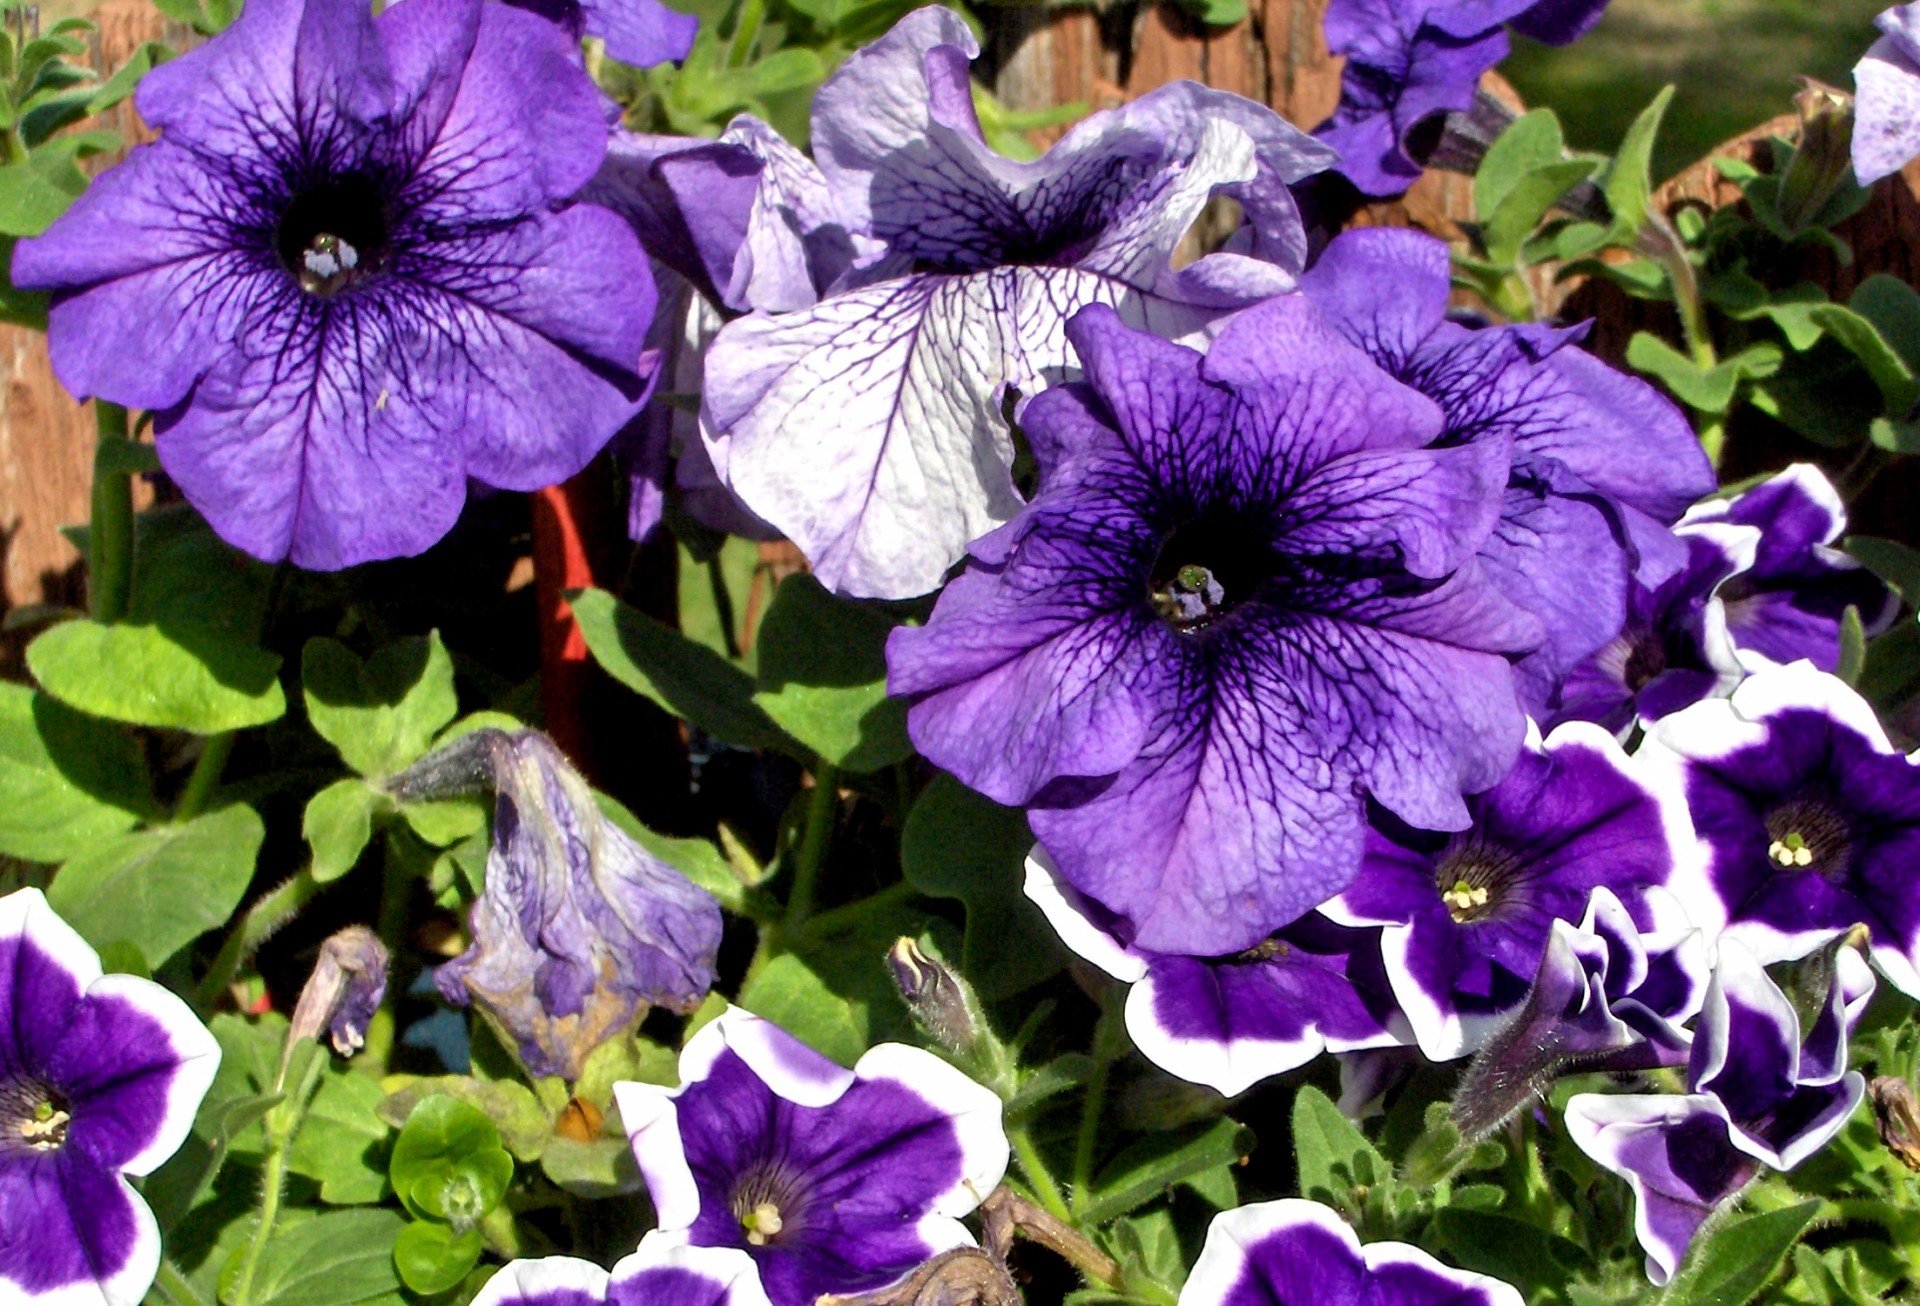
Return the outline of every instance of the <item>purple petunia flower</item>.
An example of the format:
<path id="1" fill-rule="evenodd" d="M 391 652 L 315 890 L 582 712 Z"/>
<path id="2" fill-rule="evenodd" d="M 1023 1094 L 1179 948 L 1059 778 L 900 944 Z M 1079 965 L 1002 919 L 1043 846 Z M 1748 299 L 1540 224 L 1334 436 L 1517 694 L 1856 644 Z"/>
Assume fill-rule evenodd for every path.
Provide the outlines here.
<path id="1" fill-rule="evenodd" d="M 1881 34 L 1853 70 L 1856 87 L 1854 126 L 1851 141 L 1853 167 L 1858 182 L 1864 186 L 1897 172 L 1920 153 L 1920 2 L 1887 8 L 1874 21 Z"/>
<path id="2" fill-rule="evenodd" d="M 1702 703 L 1659 722 L 1640 751 L 1657 783 L 1684 795 L 1708 855 L 1700 872 L 1674 881 L 1690 916 L 1709 936 L 1735 938 L 1766 963 L 1802 956 L 1837 930 L 1864 923 L 1872 940 L 1874 961 L 1897 988 L 1920 997 L 1920 765 L 1893 750 L 1868 704 L 1842 682 L 1803 662 L 1754 674 L 1729 699 Z"/>
<path id="3" fill-rule="evenodd" d="M 1482 75 L 1506 57 L 1509 47 L 1505 26 L 1548 44 L 1565 45 L 1583 35 L 1600 17 L 1606 0 L 1332 0 L 1325 13 L 1324 30 L 1330 53 L 1345 56 L 1339 105 L 1315 133 L 1341 151 L 1339 170 L 1364 194 L 1384 197 L 1405 191 L 1423 171 L 1406 151 L 1407 138 L 1434 116 L 1469 109 Z"/>
<path id="4" fill-rule="evenodd" d="M 814 155 L 851 229 L 884 243 L 886 254 L 866 261 L 815 305 L 797 312 L 753 313 L 722 328 L 706 363 L 703 411 L 716 469 L 751 509 L 799 545 L 823 583 L 851 595 L 899 598 L 930 592 L 974 539 L 1019 511 L 1006 406 L 1065 377 L 1074 363 L 1063 328 L 1075 308 L 1101 302 L 1169 337 L 1196 332 L 1231 311 L 1292 288 L 1306 245 L 1288 185 L 1330 162 L 1331 153 L 1252 100 L 1182 82 L 1080 122 L 1039 161 L 1018 163 L 988 149 L 974 115 L 967 66 L 978 45 L 957 14 L 931 7 L 906 16 L 885 38 L 852 56 L 818 93 L 813 120 Z M 1175 271 L 1170 254 L 1214 194 L 1236 198 L 1247 219 L 1229 249 Z"/>
<path id="5" fill-rule="evenodd" d="M 555 22 L 576 42 L 584 35 L 602 39 L 607 56 L 641 69 L 684 58 L 690 52 L 698 33 L 699 21 L 696 16 L 679 12 L 656 0 L 510 0 L 514 5 Z"/>
<path id="6" fill-rule="evenodd" d="M 1722 585 L 1752 565 L 1760 539 L 1758 529 L 1724 522 L 1682 526 L 1675 531 L 1687 548 L 1687 561 L 1680 571 L 1654 587 L 1633 580 L 1628 589 L 1626 618 L 1618 634 L 1587 660 L 1570 669 L 1550 707 L 1550 722 L 1591 721 L 1624 737 L 1636 723 L 1648 725 L 1703 699 L 1730 693 L 1746 674 L 1727 628 L 1727 613 L 1718 595 Z"/>
<path id="7" fill-rule="evenodd" d="M 1564 1113 L 1569 1138 L 1600 1165 L 1628 1180 L 1636 1197 L 1635 1226 L 1652 1283 L 1667 1283 L 1699 1226 L 1754 1176 L 1761 1165 L 1789 1171 L 1833 1139 L 1865 1094 L 1864 1078 L 1846 1068 L 1848 1040 L 1874 990 L 1873 974 L 1854 946 L 1833 947 L 1830 985 L 1810 1029 L 1804 1030 L 1793 1003 L 1740 944 L 1724 938 L 1693 1041 L 1685 1096 L 1580 1094 L 1570 1100 Z"/>
<path id="8" fill-rule="evenodd" d="M 637 372 L 654 295 L 640 246 L 618 217 L 590 203 L 559 207 L 595 174 L 607 145 L 602 101 L 563 32 L 529 13 L 476 0 L 410 0 L 373 18 L 363 0 L 255 0 L 227 32 L 143 78 L 136 102 L 162 136 L 98 179 L 46 236 L 20 242 L 12 264 L 16 285 L 54 291 L 49 340 L 57 373 L 72 392 L 153 410 L 160 463 L 225 539 L 256 556 L 322 569 L 422 551 L 446 533 L 460 511 L 468 478 L 508 489 L 535 489 L 576 473 L 637 410 L 648 382 Z"/>
<path id="9" fill-rule="evenodd" d="M 693 1036 L 681 1055 L 679 1089 L 636 1083 L 616 1084 L 614 1097 L 659 1218 L 660 1238 L 696 1246 L 740 1248 L 753 1259 L 772 1306 L 810 1306 L 822 1293 L 851 1294 L 890 1285 L 939 1252 L 974 1243 L 958 1218 L 972 1211 L 1000 1182 L 1009 1154 L 998 1098 L 929 1052 L 893 1043 L 874 1047 L 849 1071 L 829 1061 L 780 1029 L 741 1009 L 730 1009 Z"/>
<path id="10" fill-rule="evenodd" d="M 687 1246 L 651 1231 L 633 1254 L 624 1258 L 609 1271 L 588 1261 L 562 1256 L 511 1262 L 497 1273 L 474 1299 L 473 1306 L 770 1306 L 753 1260 L 736 1249 Z"/>
<path id="11" fill-rule="evenodd" d="M 1745 667 L 1755 669 L 1807 659 L 1824 672 L 1837 671 L 1841 655 L 1841 630 L 1846 608 L 1854 607 L 1868 637 L 1882 632 L 1899 612 L 1900 600 L 1871 572 L 1832 546 L 1846 528 L 1846 515 L 1838 494 L 1822 472 L 1810 464 L 1797 464 L 1730 499 L 1704 503 L 1689 511 L 1683 524 L 1729 523 L 1759 530 L 1752 563 L 1720 584 L 1715 594 L 1723 610 L 1726 630 Z"/>
<path id="12" fill-rule="evenodd" d="M 48 905 L 40 890 L 28 888 L 0 898 L 0 1295 L 11 1301 L 132 1306 L 142 1300 L 160 1267 L 160 1232 L 145 1202 L 126 1179 L 149 1174 L 181 1146 L 218 1068 L 220 1048 L 182 1000 L 151 981 L 125 975 L 103 975 L 97 955 Z"/>
<path id="13" fill-rule="evenodd" d="M 1069 949 L 1130 988 L 1125 1007 L 1126 1027 L 1137 1049 L 1169 1074 L 1232 1097 L 1265 1078 L 1302 1066 L 1324 1051 L 1342 1052 L 1400 1045 L 1411 1040 L 1404 1019 L 1395 1008 L 1381 961 L 1378 930 L 1345 929 L 1311 912 L 1248 952 L 1216 959 L 1156 954 L 1129 945 L 1130 926 L 1063 883 L 1044 851 L 1037 848 L 1027 861 L 1025 891 Z"/>
<path id="14" fill-rule="evenodd" d="M 1081 310 L 1068 329 L 1089 381 L 1051 390 L 1030 402 L 1024 422 L 1042 473 L 1038 494 L 1013 522 L 974 544 L 969 568 L 947 586 L 925 627 L 898 629 L 888 641 L 889 690 L 910 697 L 909 731 L 923 754 L 999 802 L 1028 805 L 1034 832 L 1070 885 L 1133 924 L 1138 949 L 1212 957 L 1252 948 L 1344 887 L 1360 866 L 1366 796 L 1421 828 L 1461 829 L 1470 822 L 1461 794 L 1491 787 L 1508 768 L 1525 732 L 1505 654 L 1537 643 L 1538 625 L 1484 582 L 1473 559 L 1496 520 L 1508 457 L 1498 441 L 1429 450 L 1442 422 L 1437 407 L 1380 371 L 1299 296 L 1284 296 L 1235 317 L 1205 355 L 1129 329 L 1104 305 Z"/>
<path id="15" fill-rule="evenodd" d="M 1382 946 L 1391 985 L 1424 1054 L 1436 1061 L 1472 1052 L 1527 995 L 1556 922 L 1580 921 L 1596 888 L 1609 888 L 1638 930 L 1671 932 L 1685 921 L 1665 886 L 1699 857 L 1680 795 L 1654 786 L 1608 734 L 1586 723 L 1570 723 L 1524 749 L 1508 774 L 1494 787 L 1467 800 L 1471 826 L 1450 836 L 1382 825 L 1370 832 L 1359 876 L 1322 910 L 1343 924 L 1383 926 Z"/>
<path id="16" fill-rule="evenodd" d="M 1585 326 L 1564 330 L 1514 325 L 1473 330 L 1447 320 L 1451 268 L 1445 243 L 1415 231 L 1365 228 L 1337 236 L 1300 283 L 1338 328 L 1391 375 L 1439 404 L 1446 418 L 1440 444 L 1511 441 L 1513 460 L 1498 525 L 1480 551 L 1482 566 L 1510 600 L 1540 618 L 1547 640 L 1517 665 L 1523 696 L 1534 712 L 1544 712 L 1568 671 L 1618 635 L 1627 617 L 1629 584 L 1635 579 L 1652 586 L 1682 570 L 1687 548 L 1668 528 L 1716 484 L 1713 468 L 1681 411 L 1642 380 L 1618 372 L 1578 347 Z"/>
<path id="17" fill-rule="evenodd" d="M 1362 1247 L 1353 1230 L 1329 1207 L 1304 1199 L 1283 1199 L 1236 1208 L 1213 1218 L 1201 1253 L 1179 1297 L 1177 1306 L 1286 1306 L 1305 1301 L 1320 1306 L 1520 1306 L 1524 1299 L 1514 1287 L 1488 1276 L 1448 1267 L 1417 1247 L 1397 1242 L 1376 1242 Z"/>
<path id="18" fill-rule="evenodd" d="M 326 1034 L 336 1054 L 350 1057 L 364 1045 L 366 1029 L 385 996 L 390 955 L 378 936 L 364 926 L 352 926 L 335 933 L 322 944 L 316 966 L 302 990 L 290 1020 L 289 1053 L 293 1042 Z"/>
<path id="19" fill-rule="evenodd" d="M 545 735 L 486 729 L 463 736 L 390 781 L 391 791 L 411 801 L 491 786 L 497 798 L 483 894 L 471 909 L 471 947 L 435 972 L 435 983 L 446 1000 L 462 1006 L 475 1002 L 504 1031 L 532 1074 L 577 1079 L 589 1053 L 639 1020 L 649 1004 L 691 1013 L 711 987 L 722 928 L 720 909 L 712 896 L 640 846 L 601 812 L 590 788 Z"/>

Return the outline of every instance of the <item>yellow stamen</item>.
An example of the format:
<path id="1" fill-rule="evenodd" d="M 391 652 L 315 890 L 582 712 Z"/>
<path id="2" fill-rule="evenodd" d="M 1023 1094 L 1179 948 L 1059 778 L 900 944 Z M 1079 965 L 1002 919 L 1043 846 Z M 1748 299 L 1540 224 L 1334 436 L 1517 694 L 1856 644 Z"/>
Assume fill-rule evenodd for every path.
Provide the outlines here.
<path id="1" fill-rule="evenodd" d="M 777 1206 L 771 1202 L 761 1202 L 742 1218 L 742 1223 L 747 1232 L 748 1241 L 755 1246 L 765 1245 L 771 1238 L 779 1234 L 783 1227 L 783 1221 Z"/>

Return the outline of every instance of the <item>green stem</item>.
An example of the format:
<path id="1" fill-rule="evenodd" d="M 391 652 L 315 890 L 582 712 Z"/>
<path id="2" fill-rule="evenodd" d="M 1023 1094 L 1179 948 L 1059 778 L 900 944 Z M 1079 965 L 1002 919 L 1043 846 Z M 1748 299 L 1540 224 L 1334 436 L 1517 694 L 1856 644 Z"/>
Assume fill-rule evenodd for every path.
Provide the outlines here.
<path id="1" fill-rule="evenodd" d="M 234 745 L 236 735 L 231 731 L 223 731 L 207 737 L 203 748 L 177 801 L 173 817 L 176 824 L 189 821 L 206 809 L 208 801 L 218 784 Z"/>
<path id="2" fill-rule="evenodd" d="M 743 655 L 736 634 L 736 619 L 730 591 L 727 585 L 720 555 L 716 553 L 706 564 L 713 603 L 728 657 L 737 661 Z"/>
<path id="3" fill-rule="evenodd" d="M 1096 1030 L 1095 1041 L 1096 1049 L 1095 1064 L 1086 1086 L 1078 1132 L 1072 1176 L 1072 1200 L 1076 1213 L 1092 1200 L 1093 1192 L 1092 1180 L 1094 1155 L 1098 1139 L 1109 1075 L 1110 1062 L 1099 1054 L 1104 1032 L 1104 1028 Z M 1103 1013 L 1100 1023 L 1103 1028 L 1111 1018 Z"/>
<path id="4" fill-rule="evenodd" d="M 1662 220 L 1650 217 L 1648 228 L 1642 233 L 1642 247 L 1660 262 L 1667 274 L 1686 347 L 1693 362 L 1704 371 L 1717 366 L 1718 360 L 1697 278 L 1683 242 L 1677 233 Z M 1696 429 L 1704 451 L 1715 468 L 1719 467 L 1726 435 L 1724 418 L 1717 414 L 1696 413 Z"/>
<path id="5" fill-rule="evenodd" d="M 816 771 L 800 845 L 795 856 L 794 877 L 787 903 L 784 932 L 790 934 L 797 931 L 812 914 L 818 877 L 833 827 L 837 797 L 837 772 L 831 764 L 822 763 Z"/>
<path id="6" fill-rule="evenodd" d="M 730 68 L 740 68 L 746 65 L 750 53 L 764 22 L 766 8 L 765 0 L 745 0 L 739 19 L 729 45 L 726 65 Z"/>
<path id="7" fill-rule="evenodd" d="M 206 1306 L 205 1299 L 185 1276 L 170 1260 L 163 1258 L 160 1263 L 156 1281 L 161 1290 L 179 1306 Z"/>
<path id="8" fill-rule="evenodd" d="M 810 917 L 803 933 L 809 936 L 822 936 L 844 928 L 851 923 L 856 923 L 868 916 L 883 912 L 905 902 L 915 896 L 918 891 L 906 881 L 899 881 L 869 896 Z"/>
<path id="9" fill-rule="evenodd" d="M 276 1227 L 280 1202 L 283 1198 L 291 1144 L 304 1120 L 307 1108 L 327 1064 L 327 1054 L 316 1045 L 310 1047 L 300 1083 L 293 1094 L 270 1111 L 265 1119 L 267 1150 L 262 1173 L 260 1208 L 230 1298 L 231 1306 L 253 1306 L 252 1287 L 260 1261 Z"/>
<path id="10" fill-rule="evenodd" d="M 489 1248 L 506 1261 L 512 1261 L 522 1256 L 522 1243 L 514 1211 L 503 1203 L 481 1217 L 478 1227 Z"/>
<path id="11" fill-rule="evenodd" d="M 225 991 L 246 959 L 307 903 L 322 887 L 308 867 L 256 900 L 236 928 L 231 931 L 196 993 L 198 1004 L 203 1011 L 211 1008 Z"/>
<path id="12" fill-rule="evenodd" d="M 1072 1218 L 1066 1200 L 1040 1155 L 1025 1125 L 1007 1127 L 1006 1132 L 1013 1151 L 1036 1196 L 1047 1211 L 1061 1221 L 1071 1224 Z"/>
<path id="13" fill-rule="evenodd" d="M 94 403 L 97 437 L 92 493 L 89 544 L 89 580 L 90 614 L 95 620 L 111 622 L 122 619 L 127 613 L 131 591 L 133 548 L 132 476 L 124 469 L 119 447 L 128 441 L 128 413 L 124 407 L 96 399 Z"/>

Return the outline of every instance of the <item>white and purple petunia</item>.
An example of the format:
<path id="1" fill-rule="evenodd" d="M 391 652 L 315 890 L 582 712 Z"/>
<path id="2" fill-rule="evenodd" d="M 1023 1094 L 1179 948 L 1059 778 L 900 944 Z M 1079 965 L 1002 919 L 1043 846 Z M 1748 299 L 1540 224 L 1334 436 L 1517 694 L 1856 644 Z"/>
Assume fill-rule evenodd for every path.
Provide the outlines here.
<path id="1" fill-rule="evenodd" d="M 1707 854 L 1699 873 L 1674 881 L 1689 915 L 1711 937 L 1734 937 L 1766 963 L 1803 956 L 1837 930 L 1864 923 L 1870 933 L 1875 963 L 1899 990 L 1920 997 L 1920 765 L 1893 749 L 1869 705 L 1838 679 L 1802 662 L 1755 673 L 1727 699 L 1702 703 L 1661 721 L 1638 754 L 1663 786 L 1683 794 Z"/>
<path id="2" fill-rule="evenodd" d="M 1618 634 L 1591 656 L 1570 669 L 1547 708 L 1550 722 L 1591 721 L 1625 738 L 1637 724 L 1647 726 L 1698 701 L 1730 693 L 1746 673 L 1727 626 L 1727 613 L 1718 593 L 1724 584 L 1753 565 L 1761 536 L 1757 528 L 1729 523 L 1703 523 L 1675 528 L 1687 550 L 1681 570 L 1655 586 L 1634 579 L 1628 585 L 1626 618 Z"/>
<path id="3" fill-rule="evenodd" d="M 691 1013 L 711 988 L 723 926 L 719 906 L 712 896 L 638 844 L 602 813 L 587 783 L 544 734 L 485 729 L 462 736 L 389 782 L 394 792 L 412 800 L 489 787 L 495 794 L 494 822 L 483 891 L 470 914 L 471 944 L 464 953 L 434 971 L 434 982 L 445 999 L 458 1005 L 476 1004 L 502 1030 L 532 1074 L 577 1079 L 593 1049 L 637 1023 L 651 1004 Z"/>
<path id="4" fill-rule="evenodd" d="M 1868 637 L 1882 632 L 1899 612 L 1900 600 L 1873 573 L 1833 546 L 1846 529 L 1846 515 L 1838 493 L 1820 470 L 1809 464 L 1797 464 L 1731 498 L 1706 502 L 1688 511 L 1683 524 L 1727 523 L 1759 530 L 1752 563 L 1720 584 L 1715 594 L 1723 610 L 1726 631 L 1744 666 L 1755 669 L 1807 659 L 1824 672 L 1836 671 L 1841 657 L 1841 630 L 1846 609 L 1854 608 Z"/>
<path id="5" fill-rule="evenodd" d="M 1133 925 L 1138 949 L 1213 957 L 1251 949 L 1346 886 L 1360 867 L 1368 797 L 1422 829 L 1464 829 L 1471 821 L 1462 795 L 1492 787 L 1509 768 L 1526 732 L 1507 657 L 1539 642 L 1539 624 L 1487 583 L 1474 558 L 1497 520 L 1509 459 L 1500 441 L 1429 449 L 1443 422 L 1438 406 L 1383 373 L 1300 296 L 1282 296 L 1232 318 L 1206 355 L 1131 329 L 1107 306 L 1083 308 L 1068 327 L 1088 380 L 1053 388 L 1030 401 L 1023 421 L 1041 471 L 1038 493 L 1012 523 L 974 543 L 968 569 L 948 584 L 925 627 L 897 629 L 888 643 L 889 690 L 910 700 L 909 731 L 920 752 L 1001 803 L 1027 805 L 1034 833 L 1068 884 Z"/>
<path id="6" fill-rule="evenodd" d="M 43 237 L 22 241 L 12 257 L 15 284 L 54 292 L 49 333 L 55 371 L 74 393 L 153 410 L 160 463 L 225 540 L 261 558 L 323 569 L 423 551 L 447 532 L 461 510 L 469 478 L 500 488 L 531 490 L 573 475 L 637 412 L 650 380 L 639 371 L 655 295 L 639 243 L 616 215 L 593 204 L 565 204 L 597 172 L 608 141 L 602 100 L 566 34 L 536 15 L 479 0 L 412 0 L 373 17 L 365 0 L 255 0 L 228 31 L 142 79 L 136 103 L 162 136 L 101 177 Z"/>
<path id="7" fill-rule="evenodd" d="M 1885 9 L 1874 21 L 1881 34 L 1853 70 L 1856 87 L 1854 124 L 1851 141 L 1852 161 L 1857 180 L 1864 186 L 1897 172 L 1920 154 L 1920 2 Z"/>
<path id="8" fill-rule="evenodd" d="M 1684 1064 L 1690 1055 L 1691 1035 L 1681 1026 L 1700 1012 L 1709 978 L 1706 941 L 1697 929 L 1683 924 L 1661 933 L 1643 934 L 1619 899 L 1605 886 L 1596 886 L 1580 924 L 1557 918 L 1523 1004 L 1488 1036 L 1454 1096 L 1453 1118 L 1466 1137 L 1484 1135 L 1549 1087 L 1553 1078 L 1576 1071 L 1629 1071 Z M 1371 1091 L 1357 1082 L 1351 1092 Z"/>
<path id="9" fill-rule="evenodd" d="M 1514 455 L 1498 524 L 1479 552 L 1482 567 L 1513 603 L 1538 616 L 1547 634 L 1544 643 L 1516 665 L 1528 709 L 1544 714 L 1567 672 L 1619 635 L 1626 621 L 1630 582 L 1658 585 L 1683 568 L 1687 546 L 1669 530 L 1696 500 L 1715 489 L 1714 470 L 1681 411 L 1645 382 L 1609 367 L 1578 346 L 1586 328 L 1492 327 L 1475 330 L 1448 320 L 1451 269 L 1446 244 L 1415 230 L 1380 228 L 1349 231 L 1337 236 L 1301 280 L 1301 288 L 1342 332 L 1396 379 L 1436 401 L 1446 418 L 1438 444 L 1509 441 Z"/>
<path id="10" fill-rule="evenodd" d="M 1581 921 L 1597 888 L 1608 888 L 1636 930 L 1671 934 L 1687 924 L 1667 885 L 1700 858 L 1680 795 L 1653 784 L 1610 735 L 1589 723 L 1568 723 L 1542 741 L 1534 737 L 1499 784 L 1466 800 L 1472 824 L 1457 833 L 1428 833 L 1380 820 L 1369 833 L 1360 873 L 1323 911 L 1343 924 L 1380 926 L 1388 978 L 1423 1053 L 1444 1061 L 1474 1050 L 1528 994 L 1556 923 Z"/>
<path id="11" fill-rule="evenodd" d="M 1314 133 L 1341 151 L 1336 169 L 1368 196 L 1401 194 L 1421 175 L 1421 166 L 1406 152 L 1409 137 L 1436 117 L 1470 108 L 1482 75 L 1505 58 L 1510 47 L 1506 27 L 1549 44 L 1564 45 L 1578 38 L 1599 19 L 1606 0 L 1332 0 L 1325 11 L 1324 30 L 1330 53 L 1344 56 L 1340 100 L 1333 114 Z"/>
<path id="12" fill-rule="evenodd" d="M 1183 81 L 1080 122 L 1040 160 L 1022 164 L 986 146 L 972 106 L 968 67 L 978 44 L 958 14 L 932 7 L 909 14 L 886 37 L 852 56 L 819 91 L 811 134 L 818 165 L 851 229 L 885 245 L 815 304 L 794 312 L 755 312 L 730 323 L 717 336 L 706 363 L 703 415 L 715 467 L 748 507 L 799 545 L 823 583 L 848 595 L 902 598 L 932 591 L 973 540 L 1019 511 L 1007 407 L 1072 373 L 1065 323 L 1079 306 L 1100 302 L 1170 338 L 1195 333 L 1230 312 L 1291 288 L 1306 256 L 1305 238 L 1288 184 L 1328 164 L 1333 154 L 1255 102 Z M 1176 271 L 1172 250 L 1216 193 L 1237 199 L 1247 220 L 1227 249 Z"/>
<path id="13" fill-rule="evenodd" d="M 103 972 L 95 952 L 30 887 L 0 899 L 0 1298 L 41 1306 L 132 1306 L 143 1299 L 158 1270 L 162 1248 L 156 1220 L 126 1177 L 148 1175 L 181 1146 L 219 1065 L 219 1046 L 181 999 L 149 980 Z"/>
<path id="14" fill-rule="evenodd" d="M 1025 891 L 1070 949 L 1130 988 L 1124 1010 L 1127 1030 L 1141 1054 L 1168 1073 L 1232 1097 L 1265 1078 L 1302 1066 L 1324 1051 L 1341 1052 L 1401 1045 L 1411 1041 L 1405 1022 L 1395 1008 L 1381 960 L 1378 930 L 1344 928 L 1312 912 L 1245 953 L 1213 958 L 1158 954 L 1129 946 L 1129 923 L 1105 911 L 1063 882 L 1044 851 L 1037 848 L 1027 861 Z"/>
<path id="15" fill-rule="evenodd" d="M 939 1252 L 974 1243 L 958 1218 L 974 1210 L 1000 1181 L 1009 1157 L 999 1098 L 929 1052 L 894 1043 L 869 1049 L 851 1071 L 835 1064 L 765 1020 L 735 1007 L 701 1029 L 682 1051 L 679 1089 L 636 1083 L 616 1084 L 614 1098 L 659 1218 L 660 1238 L 693 1246 L 739 1248 L 753 1260 L 772 1306 L 809 1306 L 823 1293 L 850 1295 L 890 1285 Z"/>
<path id="16" fill-rule="evenodd" d="M 1581 1094 L 1570 1099 L 1565 1114 L 1568 1136 L 1592 1159 L 1627 1180 L 1635 1192 L 1635 1232 L 1646 1254 L 1646 1274 L 1656 1285 L 1668 1282 L 1699 1226 L 1763 1167 L 1790 1171 L 1837 1135 L 1865 1093 L 1864 1078 L 1847 1067 L 1847 1042 L 1874 990 L 1873 974 L 1858 950 L 1828 933 L 1832 962 L 1829 989 L 1806 1030 L 1790 999 L 1748 951 L 1732 939 L 1721 940 L 1713 976 L 1694 1035 L 1685 1096 Z"/>
<path id="17" fill-rule="evenodd" d="M 689 1246 L 652 1231 L 642 1239 L 638 1250 L 608 1270 L 585 1260 L 564 1256 L 514 1261 L 500 1270 L 474 1299 L 472 1306 L 770 1306 L 752 1258 L 737 1249 Z"/>
<path id="18" fill-rule="evenodd" d="M 1200 1255 L 1178 1299 L 1178 1306 L 1292 1306 L 1309 1302 L 1317 1306 L 1521 1306 L 1524 1299 L 1514 1287 L 1489 1276 L 1448 1267 L 1417 1247 L 1397 1242 L 1377 1242 L 1362 1246 L 1353 1230 L 1328 1206 L 1297 1198 L 1253 1204 L 1214 1217 Z"/>

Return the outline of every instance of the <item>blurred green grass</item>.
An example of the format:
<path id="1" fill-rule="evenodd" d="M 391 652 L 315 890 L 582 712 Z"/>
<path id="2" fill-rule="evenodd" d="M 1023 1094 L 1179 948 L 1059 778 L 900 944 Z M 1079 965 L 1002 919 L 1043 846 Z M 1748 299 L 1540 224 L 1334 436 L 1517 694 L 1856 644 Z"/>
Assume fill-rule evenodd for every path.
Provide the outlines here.
<path id="1" fill-rule="evenodd" d="M 1679 87 L 1655 156 L 1655 176 L 1665 178 L 1708 153 L 1715 145 L 1791 108 L 1795 75 L 1804 73 L 1851 92 L 1851 68 L 1877 34 L 1870 23 L 1888 0 L 1613 0 L 1599 25 L 1575 45 L 1557 50 L 1515 37 L 1514 52 L 1501 69 L 1531 106 L 1550 106 L 1560 114 L 1574 146 L 1611 152 L 1638 111 L 1669 81 Z"/>

